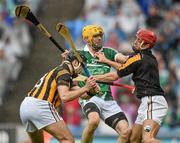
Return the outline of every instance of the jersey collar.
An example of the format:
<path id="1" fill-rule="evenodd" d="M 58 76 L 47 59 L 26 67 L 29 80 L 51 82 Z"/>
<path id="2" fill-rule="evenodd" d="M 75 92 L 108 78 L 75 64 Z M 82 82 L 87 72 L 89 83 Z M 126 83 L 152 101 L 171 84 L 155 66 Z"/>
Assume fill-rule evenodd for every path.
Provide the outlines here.
<path id="1" fill-rule="evenodd" d="M 91 53 L 89 49 L 87 44 L 86 46 L 85 44 L 84 51 L 88 51 L 90 53 L 92 57 L 95 57 L 92 52 Z M 103 51 L 103 47 L 102 49 L 98 52 L 102 52 Z"/>

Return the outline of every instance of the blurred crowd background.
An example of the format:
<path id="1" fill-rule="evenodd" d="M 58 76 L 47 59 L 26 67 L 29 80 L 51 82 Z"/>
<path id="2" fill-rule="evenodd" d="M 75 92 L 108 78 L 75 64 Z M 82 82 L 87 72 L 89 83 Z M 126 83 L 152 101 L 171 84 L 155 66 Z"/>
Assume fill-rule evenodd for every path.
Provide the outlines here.
<path id="1" fill-rule="evenodd" d="M 13 90 L 13 83 L 18 80 L 18 78 L 22 69 L 23 63 L 23 59 L 29 56 L 30 52 L 34 45 L 34 38 L 35 38 L 33 34 L 34 29 L 30 23 L 21 19 L 17 19 L 15 16 L 15 9 L 17 5 L 21 4 L 25 4 L 32 8 L 32 10 L 37 16 L 40 12 L 40 8 L 42 5 L 42 1 L 40 0 L 30 0 L 26 1 L 16 0 L 1 0 L 0 3 L 0 105 L 2 105 L 6 94 L 8 94 L 9 91 Z"/>
<path id="2" fill-rule="evenodd" d="M 64 21 L 69 28 L 74 42 L 77 48 L 83 46 L 81 31 L 84 26 L 88 24 L 97 24 L 103 27 L 105 33 L 104 46 L 111 47 L 122 53 L 127 54 L 132 51 L 131 46 L 132 42 L 135 37 L 135 34 L 138 29 L 143 27 L 151 29 L 157 33 L 158 37 L 158 41 L 153 50 L 154 53 L 159 63 L 160 81 L 165 92 L 165 96 L 169 105 L 169 111 L 160 131 L 161 134 L 166 133 L 171 134 L 171 131 L 176 131 L 174 133 L 180 136 L 180 4 L 179 0 L 85 0 L 84 5 L 79 16 L 74 19 L 71 19 Z M 14 11 L 17 4 L 25 4 L 29 6 L 35 15 L 41 16 L 44 3 L 44 0 L 28 0 L 24 1 L 20 0 L 1 0 L 0 3 L 0 107 L 3 107 L 3 103 L 6 99 L 7 94 L 10 94 L 14 87 L 14 82 L 18 81 L 23 69 L 23 59 L 28 59 L 31 55 L 31 51 L 36 43 L 36 37 L 34 31 L 34 26 L 29 23 L 15 17 Z M 68 124 L 74 135 L 80 135 L 86 123 L 86 119 L 81 110 L 78 100 L 74 100 L 63 105 L 63 111 L 61 113 L 64 119 Z M 113 93 L 113 97 L 124 110 L 130 123 L 133 124 L 137 114 L 137 109 L 139 104 L 139 100 L 125 89 L 116 87 L 110 87 Z M 99 133 L 109 135 L 115 134 L 109 129 L 105 130 L 106 127 L 103 123 L 97 130 L 97 134 Z M 130 84 L 133 84 L 129 75 L 128 77 L 119 80 L 115 82 Z M 68 43 L 64 43 L 66 47 L 68 47 Z"/>

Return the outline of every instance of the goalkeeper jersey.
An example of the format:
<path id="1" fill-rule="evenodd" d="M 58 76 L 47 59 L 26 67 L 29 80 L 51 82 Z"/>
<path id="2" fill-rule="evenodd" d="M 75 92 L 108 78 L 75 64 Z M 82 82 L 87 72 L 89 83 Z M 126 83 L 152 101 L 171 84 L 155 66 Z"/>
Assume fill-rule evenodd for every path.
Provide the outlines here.
<path id="1" fill-rule="evenodd" d="M 111 67 L 108 65 L 103 63 L 99 63 L 97 58 L 91 53 L 90 52 L 87 46 L 87 45 L 79 52 L 85 57 L 87 64 L 87 68 L 91 76 L 92 75 L 101 75 L 107 73 L 111 71 Z M 103 95 L 100 96 L 96 95 L 94 96 L 97 96 L 105 100 L 113 100 L 112 94 L 111 93 L 110 86 L 106 84 L 99 84 L 100 90 L 100 91 Z M 101 52 L 105 55 L 107 59 L 114 61 L 115 57 L 115 56 L 117 53 L 117 51 L 111 48 L 107 47 L 103 47 L 100 51 Z M 82 87 L 86 84 L 85 83 L 80 81 L 78 84 L 81 88 Z M 82 104 L 86 102 L 86 100 L 80 99 L 80 103 Z M 83 73 L 82 73 L 83 75 L 85 74 Z"/>

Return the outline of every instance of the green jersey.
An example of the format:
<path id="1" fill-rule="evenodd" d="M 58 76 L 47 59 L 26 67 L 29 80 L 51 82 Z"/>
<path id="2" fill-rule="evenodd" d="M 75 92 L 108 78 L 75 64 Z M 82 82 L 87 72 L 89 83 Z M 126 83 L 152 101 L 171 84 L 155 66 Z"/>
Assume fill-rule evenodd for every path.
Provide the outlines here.
<path id="1" fill-rule="evenodd" d="M 111 67 L 108 65 L 103 63 L 99 63 L 97 58 L 91 53 L 90 52 L 87 46 L 87 44 L 82 51 L 81 49 L 80 51 L 81 55 L 82 53 L 83 55 L 86 59 L 87 64 L 87 68 L 91 76 L 92 75 L 101 75 L 107 73 L 111 71 Z M 100 95 L 94 95 L 97 96 L 105 100 L 113 100 L 112 94 L 111 93 L 110 86 L 106 84 L 99 84 L 100 90 L 100 92 L 104 95 L 98 96 Z M 115 57 L 115 56 L 117 53 L 117 51 L 111 48 L 106 47 L 108 48 L 103 47 L 100 51 L 100 52 L 104 53 L 105 57 L 110 60 L 114 61 Z M 82 87 L 86 84 L 83 82 L 78 82 L 78 84 L 81 88 Z M 86 102 L 86 100 L 80 99 L 80 103 L 82 104 Z M 83 72 L 82 74 L 84 74 Z"/>

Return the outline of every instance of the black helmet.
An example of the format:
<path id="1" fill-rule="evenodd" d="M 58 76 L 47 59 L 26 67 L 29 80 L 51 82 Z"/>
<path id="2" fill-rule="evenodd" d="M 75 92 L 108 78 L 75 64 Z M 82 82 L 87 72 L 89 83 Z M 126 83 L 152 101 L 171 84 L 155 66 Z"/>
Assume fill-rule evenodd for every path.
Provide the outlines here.
<path id="1" fill-rule="evenodd" d="M 78 60 L 76 56 L 76 55 L 73 50 L 70 50 L 67 56 L 66 60 L 70 62 L 74 61 L 76 58 Z M 83 63 L 86 63 L 86 60 L 84 56 L 82 56 L 82 54 L 78 51 L 77 51 L 80 56 L 82 59 Z"/>
<path id="2" fill-rule="evenodd" d="M 67 58 L 66 56 L 66 60 L 68 60 L 70 62 L 75 61 L 73 60 L 77 59 L 75 56 L 74 52 L 71 50 L 68 52 Z"/>
<path id="3" fill-rule="evenodd" d="M 80 74 L 82 71 L 82 65 L 80 61 L 79 64 L 75 66 L 74 64 L 73 66 L 73 61 L 76 60 L 78 60 L 75 55 L 75 54 L 71 49 L 68 53 L 66 58 L 63 63 L 67 64 L 65 65 L 71 66 L 70 71 L 71 74 L 73 78 L 77 77 L 79 73 Z M 82 58 L 82 57 L 80 54 L 81 58 Z M 83 58 L 82 61 L 84 61 Z"/>

